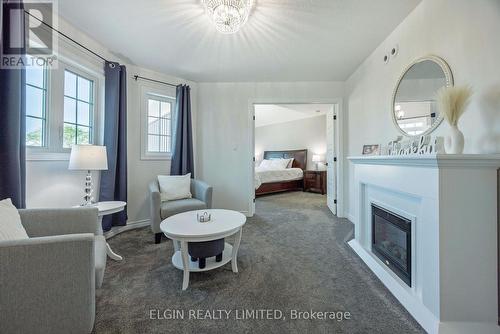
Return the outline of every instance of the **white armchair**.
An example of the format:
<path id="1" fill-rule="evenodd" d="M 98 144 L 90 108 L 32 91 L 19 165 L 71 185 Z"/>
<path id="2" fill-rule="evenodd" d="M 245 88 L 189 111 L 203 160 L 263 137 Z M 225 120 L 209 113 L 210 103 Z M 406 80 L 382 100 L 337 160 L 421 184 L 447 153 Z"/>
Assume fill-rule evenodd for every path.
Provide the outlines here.
<path id="1" fill-rule="evenodd" d="M 97 235 L 99 231 L 97 223 L 97 208 L 74 208 L 72 209 L 37 209 L 19 210 L 23 226 L 30 238 L 21 240 L 4 241 L 0 242 L 0 310 L 0 333 L 91 333 L 94 324 L 95 312 L 95 286 L 99 287 L 102 283 L 106 262 L 105 241 L 103 236 Z"/>
<path id="2" fill-rule="evenodd" d="M 159 185 L 157 180 L 151 182 L 149 186 L 150 198 L 151 229 L 155 235 L 155 243 L 160 243 L 162 234 L 160 228 L 161 221 L 173 215 L 184 212 L 194 210 L 208 209 L 212 208 L 212 198 L 213 188 L 204 182 L 199 180 L 191 179 L 190 190 L 193 198 L 162 202 L 161 199 Z"/>

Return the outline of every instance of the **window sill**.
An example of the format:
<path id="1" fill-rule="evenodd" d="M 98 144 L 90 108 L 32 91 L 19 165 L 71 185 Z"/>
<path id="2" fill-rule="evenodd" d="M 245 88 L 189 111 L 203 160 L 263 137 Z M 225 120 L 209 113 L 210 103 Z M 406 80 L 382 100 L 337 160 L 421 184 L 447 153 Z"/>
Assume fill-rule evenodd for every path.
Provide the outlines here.
<path id="1" fill-rule="evenodd" d="M 152 155 L 148 154 L 148 155 L 141 154 L 141 158 L 139 159 L 146 161 L 169 161 L 173 158 L 172 157 L 171 155 Z"/>
<path id="2" fill-rule="evenodd" d="M 70 156 L 70 152 L 29 152 L 29 150 L 26 154 L 26 161 L 69 161 Z"/>

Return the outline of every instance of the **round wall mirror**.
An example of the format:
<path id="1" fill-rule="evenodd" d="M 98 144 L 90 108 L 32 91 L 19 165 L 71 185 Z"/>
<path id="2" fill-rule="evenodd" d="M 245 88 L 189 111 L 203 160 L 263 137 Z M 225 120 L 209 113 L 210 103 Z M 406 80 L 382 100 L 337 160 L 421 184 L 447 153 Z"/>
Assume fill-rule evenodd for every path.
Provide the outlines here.
<path id="1" fill-rule="evenodd" d="M 453 78 L 451 70 L 444 60 L 435 56 L 429 56 L 418 59 L 407 67 L 399 79 L 393 94 L 391 115 L 396 126 L 405 136 L 418 136 L 427 134 L 433 131 L 442 121 L 443 117 L 437 108 L 436 97 L 436 93 L 442 86 L 453 86 Z"/>

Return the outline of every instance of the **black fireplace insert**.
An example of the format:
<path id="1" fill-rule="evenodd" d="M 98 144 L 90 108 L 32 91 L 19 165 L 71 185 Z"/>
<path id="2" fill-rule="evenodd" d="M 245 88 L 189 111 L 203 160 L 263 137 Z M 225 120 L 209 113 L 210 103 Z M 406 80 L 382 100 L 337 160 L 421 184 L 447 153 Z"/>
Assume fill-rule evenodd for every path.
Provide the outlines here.
<path id="1" fill-rule="evenodd" d="M 371 204 L 372 214 L 372 252 L 400 278 L 409 286 L 411 286 L 411 220 L 391 212 L 379 206 Z"/>

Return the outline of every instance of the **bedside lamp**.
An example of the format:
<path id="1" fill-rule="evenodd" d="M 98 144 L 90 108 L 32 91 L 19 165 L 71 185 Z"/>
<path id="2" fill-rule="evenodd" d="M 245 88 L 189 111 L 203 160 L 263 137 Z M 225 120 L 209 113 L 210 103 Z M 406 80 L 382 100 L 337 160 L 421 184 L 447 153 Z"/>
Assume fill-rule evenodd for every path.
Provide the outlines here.
<path id="1" fill-rule="evenodd" d="M 317 171 L 318 169 L 318 163 L 322 161 L 322 160 L 321 156 L 317 154 L 313 154 L 312 158 L 312 162 L 316 163 L 315 164 L 315 167 Z"/>
<path id="2" fill-rule="evenodd" d="M 68 170 L 87 170 L 87 175 L 85 181 L 85 191 L 83 206 L 91 205 L 93 200 L 92 195 L 92 181 L 91 170 L 108 170 L 106 146 L 84 145 L 73 145 L 71 151 Z"/>

